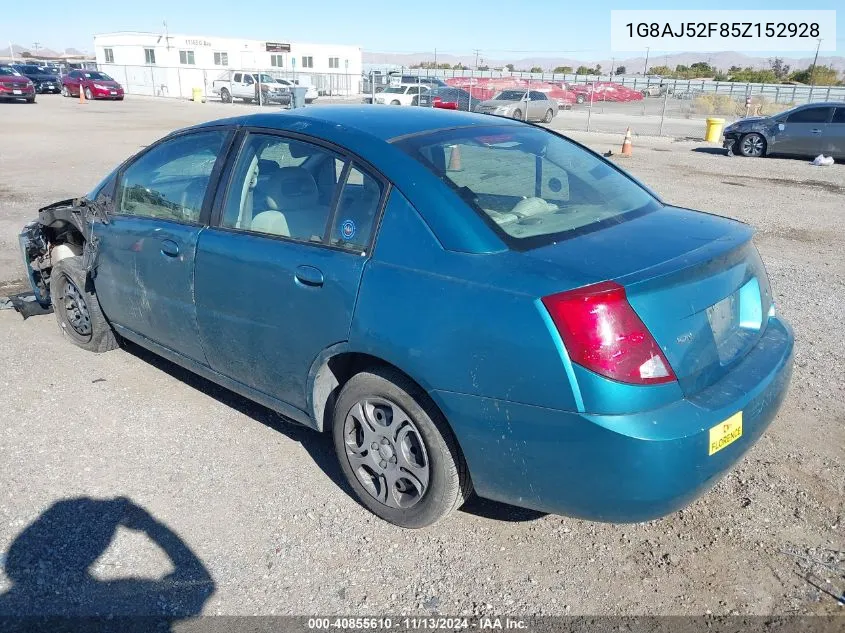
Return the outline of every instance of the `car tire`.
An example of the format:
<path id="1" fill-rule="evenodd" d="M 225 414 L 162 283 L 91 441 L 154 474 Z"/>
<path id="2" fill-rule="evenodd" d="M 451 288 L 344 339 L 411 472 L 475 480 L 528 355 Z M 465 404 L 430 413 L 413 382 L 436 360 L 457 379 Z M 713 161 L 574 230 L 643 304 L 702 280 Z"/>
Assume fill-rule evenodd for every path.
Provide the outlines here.
<path id="1" fill-rule="evenodd" d="M 50 278 L 51 301 L 61 333 L 73 343 L 86 350 L 98 353 L 109 351 L 119 346 L 117 335 L 103 314 L 95 292 L 92 279 L 83 266 L 82 257 L 76 256 L 62 259 L 53 266 Z"/>
<path id="2" fill-rule="evenodd" d="M 220 92 L 221 101 L 224 103 L 231 103 L 232 101 L 231 95 L 227 88 L 222 88 Z"/>
<path id="3" fill-rule="evenodd" d="M 86 100 L 93 100 L 94 96 L 90 88 L 86 87 L 84 90 L 85 92 L 85 96 Z"/>
<path id="4" fill-rule="evenodd" d="M 580 94 L 576 95 L 576 103 L 578 104 L 582 104 L 585 102 L 586 98 L 583 94 Z"/>
<path id="5" fill-rule="evenodd" d="M 396 100 L 392 100 L 391 103 L 391 105 L 397 106 L 401 105 L 400 101 Z"/>
<path id="6" fill-rule="evenodd" d="M 516 120 L 522 121 L 523 119 L 521 110 L 517 109 L 512 113 L 512 118 Z"/>
<path id="7" fill-rule="evenodd" d="M 766 150 L 766 141 L 764 137 L 758 133 L 754 132 L 743 135 L 739 140 L 737 150 L 743 157 L 761 157 L 765 156 Z"/>
<path id="8" fill-rule="evenodd" d="M 382 519 L 405 528 L 423 528 L 441 520 L 462 505 L 472 490 L 471 482 L 465 461 L 451 430 L 440 412 L 424 391 L 402 373 L 391 368 L 378 366 L 354 375 L 341 390 L 333 411 L 333 438 L 335 448 L 343 473 L 361 504 Z"/>
<path id="9" fill-rule="evenodd" d="M 554 112 L 552 109 L 548 109 L 545 116 L 543 120 L 544 123 L 549 123 L 553 120 L 554 116 Z"/>
<path id="10" fill-rule="evenodd" d="M 68 86 L 63 86 L 61 90 L 61 92 L 62 96 L 67 97 L 71 97 L 71 94 L 67 87 Z"/>
<path id="11" fill-rule="evenodd" d="M 36 103 L 36 97 L 33 96 L 33 97 L 25 99 L 28 104 L 32 104 Z"/>

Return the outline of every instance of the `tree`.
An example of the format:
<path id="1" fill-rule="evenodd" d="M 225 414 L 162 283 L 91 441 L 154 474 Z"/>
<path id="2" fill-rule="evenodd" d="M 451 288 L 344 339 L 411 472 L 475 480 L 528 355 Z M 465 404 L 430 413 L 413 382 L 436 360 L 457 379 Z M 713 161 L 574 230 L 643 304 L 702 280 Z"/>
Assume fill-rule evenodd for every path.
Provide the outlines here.
<path id="1" fill-rule="evenodd" d="M 468 70 L 468 67 L 462 64 L 462 63 L 458 63 L 451 67 L 455 70 Z"/>
<path id="2" fill-rule="evenodd" d="M 538 66 L 535 66 L 530 69 L 531 74 L 532 73 L 542 73 L 543 71 L 543 69 L 542 68 Z"/>
<path id="3" fill-rule="evenodd" d="M 782 58 L 776 57 L 773 59 L 769 59 L 769 65 L 776 78 L 780 81 L 784 80 L 789 76 L 790 66 L 784 63 Z"/>
<path id="4" fill-rule="evenodd" d="M 482 65 L 477 67 L 477 70 L 482 71 L 487 71 L 489 70 L 489 66 L 485 65 Z"/>
<path id="5" fill-rule="evenodd" d="M 617 75 L 625 75 L 626 73 L 626 67 L 624 66 L 618 66 L 615 71 L 616 76 Z"/>
<path id="6" fill-rule="evenodd" d="M 833 67 L 822 65 L 817 65 L 814 70 L 811 66 L 804 70 L 795 72 L 790 76 L 790 80 L 802 83 L 816 85 L 837 85 L 839 80 L 837 71 Z"/>
<path id="7" fill-rule="evenodd" d="M 742 69 L 741 67 L 733 65 L 729 68 L 728 73 L 729 74 L 733 74 L 741 71 Z"/>
<path id="8" fill-rule="evenodd" d="M 772 70 L 756 70 L 750 67 L 747 67 L 730 73 L 730 81 L 734 82 L 757 83 L 777 83 L 777 78 Z"/>
<path id="9" fill-rule="evenodd" d="M 701 61 L 694 63 L 690 66 L 690 70 L 694 75 L 694 77 L 707 77 L 711 76 L 715 73 L 715 69 L 711 67 L 709 63 Z"/>
<path id="10" fill-rule="evenodd" d="M 513 72 L 514 70 L 514 64 L 510 63 L 506 65 L 506 67 L 509 72 Z"/>
<path id="11" fill-rule="evenodd" d="M 566 74 L 570 74 L 573 72 L 573 68 L 570 66 L 559 66 L 554 68 L 553 72 L 556 73 Z"/>
<path id="12" fill-rule="evenodd" d="M 658 75 L 666 77 L 671 76 L 673 73 L 671 69 L 667 66 L 663 65 L 657 66 L 652 66 L 650 70 L 649 74 Z"/>
<path id="13" fill-rule="evenodd" d="M 581 65 L 576 69 L 575 73 L 579 75 L 584 75 L 593 74 L 592 71 L 593 69 L 587 67 L 583 65 Z"/>

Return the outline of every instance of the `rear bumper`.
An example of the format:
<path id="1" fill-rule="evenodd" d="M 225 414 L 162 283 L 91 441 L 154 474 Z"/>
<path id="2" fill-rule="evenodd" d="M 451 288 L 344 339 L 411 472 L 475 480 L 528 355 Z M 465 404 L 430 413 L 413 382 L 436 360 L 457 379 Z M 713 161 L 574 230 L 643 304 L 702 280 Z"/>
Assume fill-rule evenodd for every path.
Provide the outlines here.
<path id="1" fill-rule="evenodd" d="M 562 411 L 438 390 L 431 394 L 451 423 L 466 458 L 475 488 L 480 496 L 528 508 L 592 520 L 614 522 L 634 522 L 654 519 L 682 508 L 711 488 L 761 436 L 776 414 L 786 394 L 792 371 L 793 336 L 789 325 L 773 316 L 761 341 L 734 370 L 717 383 L 691 397 L 656 410 L 626 415 L 594 415 Z M 743 415 L 743 436 L 712 455 L 708 455 L 709 429 L 740 411 Z"/>

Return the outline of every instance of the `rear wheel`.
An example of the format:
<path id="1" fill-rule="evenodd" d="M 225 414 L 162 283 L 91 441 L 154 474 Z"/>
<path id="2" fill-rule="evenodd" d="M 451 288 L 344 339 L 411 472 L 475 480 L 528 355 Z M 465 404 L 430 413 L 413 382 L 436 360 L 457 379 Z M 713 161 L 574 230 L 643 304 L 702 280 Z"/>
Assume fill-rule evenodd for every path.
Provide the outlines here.
<path id="1" fill-rule="evenodd" d="M 351 378 L 342 389 L 333 412 L 333 436 L 336 453 L 345 476 L 362 505 L 384 520 L 406 528 L 420 528 L 436 523 L 464 503 L 472 487 L 463 457 L 447 423 L 422 389 L 398 371 L 382 367 L 374 367 Z"/>
<path id="2" fill-rule="evenodd" d="M 578 104 L 582 104 L 585 102 L 586 98 L 583 94 L 578 94 L 576 97 L 576 103 Z"/>
<path id="3" fill-rule="evenodd" d="M 394 100 L 391 101 L 391 105 L 395 105 L 396 106 L 401 105 L 400 102 L 400 101 L 394 99 Z"/>
<path id="4" fill-rule="evenodd" d="M 741 155 L 747 157 L 760 157 L 765 154 L 766 144 L 764 137 L 757 133 L 749 133 L 740 138 L 738 150 Z"/>
<path id="5" fill-rule="evenodd" d="M 543 120 L 544 123 L 550 123 L 554 117 L 554 113 L 552 109 L 548 109 L 550 110 L 547 110 L 546 114 Z"/>
<path id="6" fill-rule="evenodd" d="M 34 96 L 29 98 L 28 99 L 27 97 L 26 102 L 30 104 L 34 104 L 36 101 L 36 97 Z"/>
<path id="7" fill-rule="evenodd" d="M 82 263 L 82 257 L 75 256 L 62 259 L 53 266 L 50 278 L 50 286 L 51 300 L 60 330 L 71 342 L 84 349 L 99 353 L 111 350 L 118 346 L 117 337 L 101 310 L 92 281 Z"/>
<path id="8" fill-rule="evenodd" d="M 225 103 L 231 103 L 232 99 L 230 92 L 226 88 L 222 88 L 220 93 L 221 101 Z"/>

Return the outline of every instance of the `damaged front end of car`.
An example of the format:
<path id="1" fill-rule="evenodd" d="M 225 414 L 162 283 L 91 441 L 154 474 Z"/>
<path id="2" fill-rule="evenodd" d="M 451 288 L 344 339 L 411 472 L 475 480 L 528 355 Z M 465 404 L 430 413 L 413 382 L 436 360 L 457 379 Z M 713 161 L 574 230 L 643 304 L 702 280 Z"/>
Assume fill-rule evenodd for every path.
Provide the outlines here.
<path id="1" fill-rule="evenodd" d="M 97 222 L 108 223 L 108 217 L 104 209 L 104 204 L 84 197 L 73 199 L 63 200 L 41 208 L 38 213 L 38 219 L 25 225 L 19 235 L 19 243 L 28 279 L 37 302 L 45 308 L 51 305 L 50 290 L 50 274 L 56 263 L 68 257 L 81 256 L 85 267 L 92 276 L 96 267 L 97 239 L 94 233 L 94 226 Z"/>

